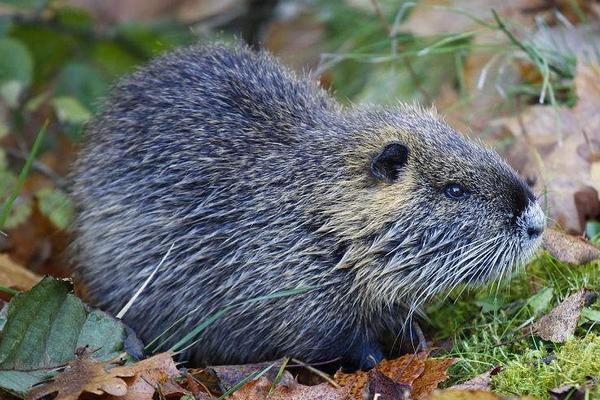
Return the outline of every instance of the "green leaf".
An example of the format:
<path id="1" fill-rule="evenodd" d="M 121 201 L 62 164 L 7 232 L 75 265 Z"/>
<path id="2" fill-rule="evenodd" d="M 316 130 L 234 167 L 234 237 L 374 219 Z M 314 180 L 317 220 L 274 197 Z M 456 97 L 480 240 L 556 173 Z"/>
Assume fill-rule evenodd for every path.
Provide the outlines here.
<path id="1" fill-rule="evenodd" d="M 152 57 L 171 48 L 193 43 L 193 37 L 188 29 L 183 25 L 167 21 L 154 22 L 150 24 L 132 21 L 123 24 L 117 27 L 117 31 L 120 38 L 124 39 L 131 45 L 132 45 L 147 58 Z"/>
<path id="2" fill-rule="evenodd" d="M 481 307 L 481 311 L 484 313 L 490 312 L 494 312 L 500 310 L 504 303 L 503 299 L 499 297 L 487 297 L 489 298 L 484 298 L 473 302 L 478 306 Z"/>
<path id="3" fill-rule="evenodd" d="M 71 30 L 75 32 L 87 32 L 92 33 L 93 27 L 93 20 L 89 13 L 82 9 L 62 6 L 55 10 L 55 19 L 57 24 L 63 29 Z"/>
<path id="4" fill-rule="evenodd" d="M 52 81 L 55 75 L 66 62 L 71 57 L 77 52 L 84 52 L 86 48 L 81 39 L 73 35 L 58 31 L 42 25 L 17 25 L 11 29 L 11 37 L 18 38 L 21 42 L 27 46 L 33 58 L 33 84 L 45 87 Z"/>
<path id="5" fill-rule="evenodd" d="M 110 41 L 102 41 L 97 44 L 93 51 L 92 55 L 93 59 L 98 65 L 102 67 L 104 72 L 105 72 L 113 78 L 131 72 L 137 64 L 139 64 L 143 60 L 131 54 L 115 43 Z"/>
<path id="6" fill-rule="evenodd" d="M 600 323 L 600 310 L 592 308 L 587 307 L 582 310 L 581 314 L 584 319 L 588 321 L 596 323 Z"/>
<path id="7" fill-rule="evenodd" d="M 52 376 L 56 368 L 75 358 L 76 348 L 87 346 L 94 350 L 93 357 L 99 359 L 108 359 L 121 352 L 126 331 L 121 322 L 98 310 L 92 310 L 72 294 L 72 285 L 70 281 L 46 277 L 28 292 L 17 294 L 9 305 L 5 327 L 0 336 L 0 388 L 21 396 L 27 393 L 32 385 Z"/>
<path id="8" fill-rule="evenodd" d="M 546 287 L 528 299 L 527 303 L 531 308 L 534 315 L 540 315 L 546 311 L 550 306 L 554 296 L 554 291 L 552 287 Z"/>
<path id="9" fill-rule="evenodd" d="M 70 97 L 57 97 L 52 100 L 53 107 L 59 121 L 70 124 L 81 125 L 86 122 L 91 118 L 91 114 L 76 98 Z"/>
<path id="10" fill-rule="evenodd" d="M 42 93 L 38 95 L 27 100 L 25 104 L 25 110 L 30 113 L 34 112 L 39 109 L 39 107 L 43 104 L 48 100 L 49 94 L 48 92 L 42 92 Z"/>
<path id="11" fill-rule="evenodd" d="M 49 188 L 41 188 L 36 194 L 38 201 L 39 208 L 42 214 L 48 217 L 52 223 L 62 230 L 66 229 L 72 221 L 74 212 L 74 207 L 69 196 L 61 190 Z"/>
<path id="12" fill-rule="evenodd" d="M 97 111 L 98 100 L 107 93 L 108 85 L 107 81 L 101 72 L 95 66 L 85 63 L 68 63 L 62 70 L 59 75 L 55 92 L 56 96 L 70 96 L 75 98 L 90 111 Z"/>
<path id="13" fill-rule="evenodd" d="M 25 87 L 29 86 L 32 80 L 33 70 L 33 59 L 31 54 L 25 45 L 21 41 L 10 38 L 0 38 L 0 82 L 16 81 L 20 82 Z"/>

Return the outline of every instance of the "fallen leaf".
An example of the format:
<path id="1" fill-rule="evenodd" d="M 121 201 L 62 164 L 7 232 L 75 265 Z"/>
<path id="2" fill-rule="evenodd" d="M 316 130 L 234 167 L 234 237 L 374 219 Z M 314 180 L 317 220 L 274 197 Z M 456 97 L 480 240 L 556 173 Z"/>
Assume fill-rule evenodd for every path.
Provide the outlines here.
<path id="1" fill-rule="evenodd" d="M 398 399 L 396 400 L 411 399 L 411 386 L 404 384 L 398 384 L 388 377 L 376 369 L 372 369 L 368 374 L 368 393 L 370 399 Z"/>
<path id="2" fill-rule="evenodd" d="M 102 311 L 91 309 L 71 293 L 72 285 L 70 281 L 46 277 L 28 291 L 15 295 L 8 306 L 5 323 L 0 340 L 0 388 L 18 396 L 23 397 L 35 385 L 57 375 L 57 370 L 76 358 L 77 349 L 86 347 L 95 350 L 92 357 L 98 359 L 110 359 L 122 353 L 125 341 L 130 336 L 122 323 Z"/>
<path id="3" fill-rule="evenodd" d="M 491 377 L 501 371 L 501 367 L 495 367 L 461 384 L 455 385 L 447 389 L 455 390 L 468 391 L 491 391 Z"/>
<path id="4" fill-rule="evenodd" d="M 549 313 L 533 324 L 531 328 L 532 332 L 544 340 L 551 341 L 557 343 L 563 343 L 568 339 L 573 336 L 575 330 L 583 307 L 590 301 L 591 303 L 592 293 L 584 289 L 582 289 L 571 295 Z"/>
<path id="5" fill-rule="evenodd" d="M 7 254 L 0 254 L 0 285 L 3 286 L 20 290 L 29 290 L 43 278 L 35 274 L 13 261 Z"/>
<path id="6" fill-rule="evenodd" d="M 396 383 L 410 385 L 422 374 L 425 367 L 425 362 L 430 352 L 421 352 L 416 354 L 407 354 L 399 358 L 391 360 L 382 360 L 375 368 L 386 376 L 390 378 Z M 334 377 L 335 381 L 343 387 L 350 387 L 352 398 L 358 399 L 362 400 L 362 395 L 368 384 L 368 373 L 364 371 L 359 371 L 352 373 L 344 373 L 338 370 Z"/>
<path id="7" fill-rule="evenodd" d="M 55 377 L 53 381 L 44 385 L 33 388 L 27 396 L 26 400 L 36 400 L 51 394 L 57 393 L 56 397 L 62 400 L 76 400 L 85 392 L 100 395 L 105 393 L 116 396 L 124 396 L 127 392 L 127 383 L 121 378 L 135 375 L 134 371 L 107 371 L 106 367 L 114 363 L 114 360 L 106 362 L 100 362 L 93 360 L 90 356 L 91 352 L 87 351 L 68 364 L 64 371 Z M 117 372 L 121 372 L 120 376 Z"/>
<path id="8" fill-rule="evenodd" d="M 456 359 L 438 359 L 428 358 L 429 352 L 421 352 L 416 354 L 408 354 L 393 360 L 384 360 L 377 365 L 374 369 L 389 379 L 396 384 L 406 386 L 412 390 L 411 398 L 417 399 L 423 398 L 431 393 L 437 387 L 439 383 L 447 379 L 447 369 L 456 362 Z M 377 374 L 360 371 L 350 374 L 346 374 L 338 371 L 334 378 L 336 382 L 345 387 L 349 387 L 352 398 L 362 400 L 367 387 L 371 385 L 370 379 L 379 379 Z M 383 384 L 388 388 L 389 384 Z M 379 383 L 372 383 L 376 385 Z"/>
<path id="9" fill-rule="evenodd" d="M 170 353 L 161 353 L 138 362 L 130 366 L 116 367 L 109 371 L 119 376 L 123 374 L 129 375 L 134 374 L 132 379 L 127 380 L 128 387 L 126 393 L 118 398 L 124 400 L 151 400 L 158 389 L 164 397 L 175 396 L 179 398 L 184 395 L 191 395 L 191 393 L 183 388 L 172 379 L 180 375 Z"/>
<path id="10" fill-rule="evenodd" d="M 459 360 L 453 358 L 443 359 L 436 359 L 430 358 L 425 361 L 424 371 L 412 384 L 412 398 L 417 399 L 422 399 L 431 394 L 434 390 L 438 388 L 439 383 L 443 382 L 448 378 L 447 369 Z"/>
<path id="11" fill-rule="evenodd" d="M 590 390 L 594 387 L 593 382 L 581 386 L 579 385 L 567 385 L 556 388 L 549 391 L 548 393 L 551 400 L 584 400 L 590 398 Z"/>
<path id="12" fill-rule="evenodd" d="M 158 389 L 164 397 L 176 395 L 178 397 L 191 394 L 187 391 L 170 379 L 180 375 L 170 353 L 162 353 L 130 365 L 122 366 L 113 366 L 120 359 L 114 359 L 107 362 L 100 362 L 90 358 L 93 352 L 87 349 L 74 360 L 68 363 L 67 367 L 49 383 L 33 388 L 25 399 L 30 400 L 36 400 L 53 393 L 57 393 L 56 399 L 67 400 L 76 400 L 85 393 L 92 393 L 98 395 L 108 394 L 122 400 L 151 400 Z"/>
<path id="13" fill-rule="evenodd" d="M 335 388 L 327 383 L 311 386 L 302 385 L 293 380 L 291 382 L 281 383 L 275 387 L 271 394 L 269 394 L 272 386 L 272 381 L 265 377 L 261 377 L 246 384 L 241 388 L 233 393 L 230 398 L 240 400 L 262 400 L 266 399 L 279 400 L 344 400 L 349 398 L 349 388 Z"/>
<path id="14" fill-rule="evenodd" d="M 266 368 L 272 366 L 270 370 L 266 373 L 265 377 L 270 380 L 274 379 L 279 369 L 284 361 L 284 359 L 280 359 L 274 361 L 251 364 L 237 365 L 210 366 L 205 369 L 214 375 L 219 380 L 221 388 L 220 389 L 224 392 L 228 390 L 250 375 L 262 371 Z"/>
<path id="15" fill-rule="evenodd" d="M 208 390 L 208 389 L 204 387 L 198 382 L 196 380 L 193 375 L 191 375 L 188 371 L 185 375 L 186 381 L 185 386 L 192 394 L 195 399 L 211 398 L 212 394 Z"/>
<path id="16" fill-rule="evenodd" d="M 544 234 L 544 248 L 556 259 L 563 262 L 576 265 L 585 264 L 600 257 L 600 249 L 599 249 L 586 240 L 580 237 L 565 234 L 553 229 L 547 229 Z"/>

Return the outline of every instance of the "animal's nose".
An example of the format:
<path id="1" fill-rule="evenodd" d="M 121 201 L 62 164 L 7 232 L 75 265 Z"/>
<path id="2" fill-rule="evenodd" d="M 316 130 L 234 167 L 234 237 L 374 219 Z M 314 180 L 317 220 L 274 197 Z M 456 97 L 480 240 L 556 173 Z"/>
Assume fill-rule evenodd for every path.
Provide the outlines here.
<path id="1" fill-rule="evenodd" d="M 543 225 L 532 224 L 527 227 L 527 234 L 530 240 L 531 239 L 535 239 L 541 235 L 543 231 Z"/>

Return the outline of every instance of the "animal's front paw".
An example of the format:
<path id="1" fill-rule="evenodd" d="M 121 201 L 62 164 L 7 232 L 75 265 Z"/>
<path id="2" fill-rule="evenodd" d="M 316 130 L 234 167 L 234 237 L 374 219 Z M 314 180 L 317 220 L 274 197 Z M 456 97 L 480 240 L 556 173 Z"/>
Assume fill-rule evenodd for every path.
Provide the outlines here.
<path id="1" fill-rule="evenodd" d="M 376 366 L 383 358 L 383 354 L 379 348 L 378 344 L 367 343 L 356 347 L 355 351 L 348 355 L 345 360 L 343 367 L 343 371 L 369 370 Z"/>

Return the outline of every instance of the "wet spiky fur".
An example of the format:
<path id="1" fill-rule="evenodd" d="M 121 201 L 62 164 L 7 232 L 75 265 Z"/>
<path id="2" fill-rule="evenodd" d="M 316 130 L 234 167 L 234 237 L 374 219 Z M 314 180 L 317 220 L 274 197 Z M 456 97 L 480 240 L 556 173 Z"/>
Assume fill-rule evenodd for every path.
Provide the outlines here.
<path id="1" fill-rule="evenodd" d="M 104 112 L 89 125 L 86 142 L 75 169 L 74 195 L 78 205 L 73 248 L 78 277 L 95 303 L 108 310 L 118 312 L 173 245 L 172 251 L 159 272 L 125 316 L 125 320 L 148 342 L 182 317 L 177 329 L 179 338 L 222 307 L 279 291 L 310 286 L 318 288 L 307 293 L 236 306 L 206 329 L 185 356 L 196 364 L 253 362 L 288 355 L 312 362 L 341 357 L 364 367 L 366 356 L 379 356 L 377 340 L 387 331 L 399 332 L 406 316 L 435 294 L 461 283 L 471 283 L 508 275 L 513 265 L 529 258 L 540 242 L 526 237 L 523 227 L 543 217 L 539 207 L 518 176 L 494 153 L 461 137 L 430 111 L 405 105 L 389 109 L 365 107 L 343 109 L 307 77 L 296 77 L 267 54 L 252 52 L 242 46 L 185 48 L 157 60 L 117 84 Z M 407 164 L 399 170 L 397 182 L 383 182 L 370 173 L 372 158 L 389 142 L 400 142 L 409 149 Z M 447 182 L 460 182 L 473 193 L 467 201 L 454 201 L 443 195 Z"/>

